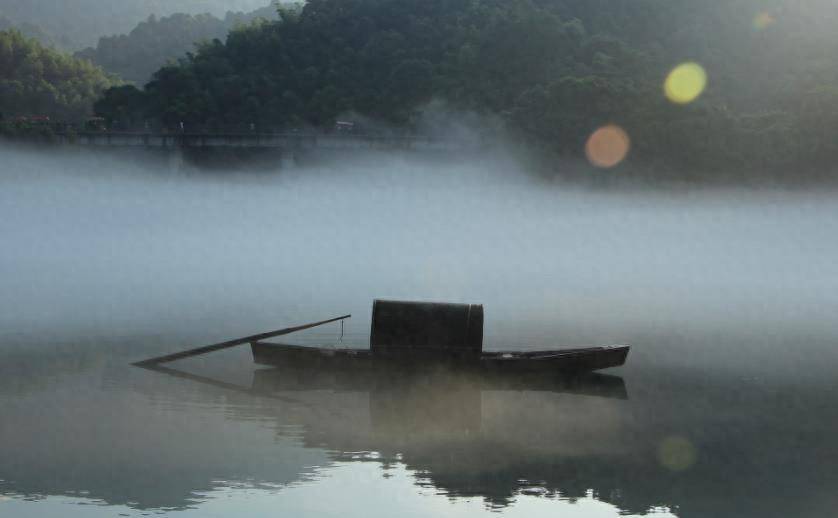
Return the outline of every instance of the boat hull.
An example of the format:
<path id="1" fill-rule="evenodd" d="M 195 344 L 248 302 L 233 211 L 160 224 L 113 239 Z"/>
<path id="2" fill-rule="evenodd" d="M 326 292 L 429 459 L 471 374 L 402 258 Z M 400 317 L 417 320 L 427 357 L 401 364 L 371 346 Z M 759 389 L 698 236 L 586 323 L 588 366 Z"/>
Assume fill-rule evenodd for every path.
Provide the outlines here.
<path id="1" fill-rule="evenodd" d="M 493 372 L 555 372 L 568 373 L 587 372 L 620 366 L 625 363 L 630 347 L 625 345 L 531 352 L 489 352 L 455 355 L 441 353 L 437 351 L 409 350 L 394 354 L 373 354 L 369 349 L 332 349 L 257 342 L 252 342 L 251 347 L 254 359 L 257 364 L 276 366 L 296 366 L 334 368 L 357 370 L 387 368 L 396 365 L 422 369 L 438 366 Z"/>

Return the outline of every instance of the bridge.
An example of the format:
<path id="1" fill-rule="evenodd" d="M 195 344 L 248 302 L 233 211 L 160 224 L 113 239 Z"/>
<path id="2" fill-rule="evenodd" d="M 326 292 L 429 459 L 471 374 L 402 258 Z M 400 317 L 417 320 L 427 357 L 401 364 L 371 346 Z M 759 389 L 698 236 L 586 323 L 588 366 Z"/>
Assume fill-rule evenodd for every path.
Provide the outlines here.
<path id="1" fill-rule="evenodd" d="M 394 151 L 451 152 L 474 150 L 481 147 L 480 142 L 460 139 L 446 139 L 424 136 L 409 136 L 401 137 L 346 134 L 259 133 L 146 133 L 124 132 L 85 132 L 81 133 L 58 133 L 55 137 L 60 144 L 108 147 L 135 147 L 171 149 L 186 148 L 231 148 L 272 149 L 291 152 L 310 150 L 360 151 L 365 150 Z"/>

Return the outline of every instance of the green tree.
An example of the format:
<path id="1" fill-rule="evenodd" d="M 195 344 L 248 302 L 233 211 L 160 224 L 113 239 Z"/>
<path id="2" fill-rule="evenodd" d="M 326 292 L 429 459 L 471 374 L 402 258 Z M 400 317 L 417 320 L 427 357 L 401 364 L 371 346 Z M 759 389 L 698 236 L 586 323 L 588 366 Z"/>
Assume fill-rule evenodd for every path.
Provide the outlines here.
<path id="1" fill-rule="evenodd" d="M 148 117 L 169 125 L 184 121 L 194 126 L 227 128 L 256 123 L 262 127 L 287 128 L 307 124 L 326 129 L 346 112 L 411 128 L 424 104 L 437 99 L 456 109 L 495 116 L 505 122 L 506 130 L 551 156 L 583 157 L 586 139 L 601 125 L 615 122 L 624 128 L 632 140 L 631 163 L 641 169 L 716 174 L 724 170 L 760 172 L 824 167 L 838 149 L 831 134 L 838 123 L 838 70 L 833 57 L 838 51 L 838 37 L 832 27 L 838 22 L 838 9 L 830 0 L 813 0 L 804 4 L 790 0 L 739 0 L 725 3 L 682 0 L 322 0 L 308 0 L 300 10 L 280 10 L 278 18 L 241 26 L 156 71 L 142 95 L 134 98 Z M 663 81 L 674 66 L 689 60 L 702 64 L 710 79 L 707 90 L 691 105 L 673 105 L 663 95 Z M 31 64 L 32 74 L 38 75 L 37 64 Z"/>
<path id="2" fill-rule="evenodd" d="M 7 117 L 37 115 L 48 116 L 56 120 L 78 120 L 91 115 L 93 102 L 108 88 L 119 83 L 116 79 L 107 75 L 99 68 L 84 60 L 77 59 L 50 48 L 46 48 L 36 41 L 25 37 L 19 31 L 0 31 L 0 109 Z"/>

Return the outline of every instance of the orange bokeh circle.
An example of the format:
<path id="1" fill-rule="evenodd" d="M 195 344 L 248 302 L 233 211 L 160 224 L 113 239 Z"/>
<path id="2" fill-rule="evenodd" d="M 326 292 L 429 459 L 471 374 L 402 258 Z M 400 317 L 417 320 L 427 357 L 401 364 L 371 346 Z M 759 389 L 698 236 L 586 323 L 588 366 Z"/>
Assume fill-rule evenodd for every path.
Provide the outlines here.
<path id="1" fill-rule="evenodd" d="M 626 157 L 630 149 L 630 139 L 627 133 L 621 127 L 614 125 L 606 125 L 596 130 L 588 139 L 585 149 L 588 160 L 595 166 L 603 168 L 610 168 L 615 166 L 622 162 Z"/>

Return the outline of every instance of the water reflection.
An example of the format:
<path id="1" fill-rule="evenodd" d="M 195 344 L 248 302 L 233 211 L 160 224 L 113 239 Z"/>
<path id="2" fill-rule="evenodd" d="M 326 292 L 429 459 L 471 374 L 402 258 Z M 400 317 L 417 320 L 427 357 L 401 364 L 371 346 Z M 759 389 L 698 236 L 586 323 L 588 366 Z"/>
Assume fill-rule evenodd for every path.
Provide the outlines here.
<path id="1" fill-rule="evenodd" d="M 429 372 L 420 368 L 371 371 L 361 378 L 357 373 L 298 365 L 294 367 L 257 370 L 249 387 L 161 365 L 149 370 L 255 398 L 250 405 L 236 405 L 232 411 L 238 419 L 273 419 L 279 436 L 286 435 L 289 428 L 299 435 L 307 447 L 325 449 L 335 461 L 376 461 L 387 467 L 400 462 L 420 475 L 417 483 L 434 487 L 451 496 L 482 497 L 496 507 L 508 505 L 518 492 L 545 493 L 541 472 L 529 477 L 518 471 L 515 464 L 564 457 L 584 457 L 624 453 L 615 434 L 619 427 L 619 403 L 629 398 L 623 378 L 595 373 L 577 377 L 482 375 L 439 369 Z M 562 492 L 567 496 L 584 498 L 590 486 L 582 485 L 576 493 Z"/>
<path id="2" fill-rule="evenodd" d="M 552 464 L 562 458 L 608 457 L 625 453 L 616 435 L 621 427 L 621 400 L 628 399 L 625 384 L 620 377 L 597 374 L 567 379 L 546 377 L 464 376 L 460 373 L 441 370 L 430 373 L 413 371 L 385 372 L 361 380 L 346 376 L 339 372 L 321 373 L 276 369 L 256 372 L 253 389 L 265 394 L 310 394 L 325 390 L 344 397 L 317 400 L 321 410 L 333 404 L 329 412 L 349 412 L 348 426 L 339 426 L 316 419 L 305 424 L 307 444 L 329 448 L 342 460 L 359 459 L 358 452 L 375 452 L 375 458 L 385 464 L 400 461 L 420 475 L 417 483 L 435 488 L 450 496 L 482 497 L 496 507 L 507 506 L 520 491 L 533 493 L 536 487 L 547 493 L 545 473 L 531 468 L 545 462 Z M 566 486 L 560 488 L 565 497 L 583 497 L 591 486 L 583 484 L 575 491 Z M 559 494 L 559 488 L 552 487 L 549 491 Z M 353 393 L 352 402 L 345 396 Z"/>
<path id="3" fill-rule="evenodd" d="M 361 377 L 346 372 L 305 369 L 254 369 L 246 352 L 232 352 L 212 360 L 183 362 L 157 372 L 127 367 L 130 359 L 112 345 L 5 354 L 0 381 L 0 493 L 13 499 L 0 506 L 22 505 L 19 499 L 48 499 L 39 510 L 49 516 L 48 497 L 72 498 L 137 511 L 207 512 L 230 494 L 243 515 L 254 505 L 294 508 L 291 501 L 303 494 L 335 502 L 353 501 L 351 492 L 368 492 L 390 502 L 387 491 L 397 491 L 417 513 L 415 497 L 467 502 L 534 516 L 556 513 L 556 507 L 530 507 L 530 498 L 557 505 L 576 502 L 578 512 L 597 502 L 614 507 L 599 509 L 602 516 L 667 509 L 680 516 L 815 516 L 829 511 L 836 502 L 830 488 L 838 479 L 830 467 L 838 455 L 830 436 L 838 421 L 833 384 L 793 386 L 686 371 L 626 370 L 627 380 L 606 373 L 571 379 L 466 376 L 446 371 L 385 371 Z M 684 443 L 693 447 L 690 465 L 672 469 L 672 463 L 661 462 L 661 450 Z M 74 508 L 58 507 L 54 515 L 72 515 Z M 414 487 L 409 497 L 403 483 Z"/>

